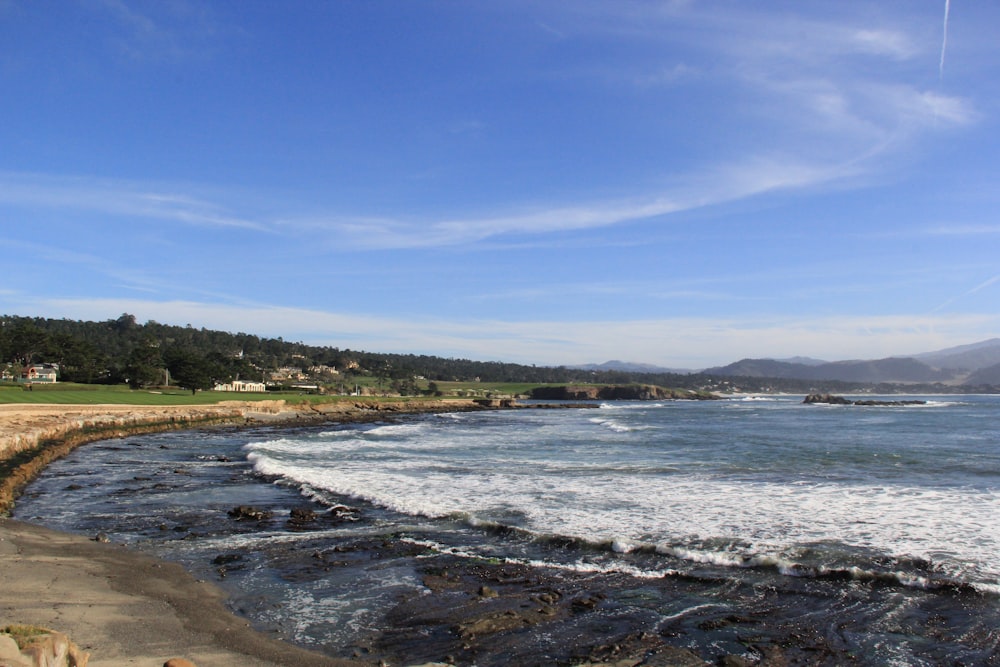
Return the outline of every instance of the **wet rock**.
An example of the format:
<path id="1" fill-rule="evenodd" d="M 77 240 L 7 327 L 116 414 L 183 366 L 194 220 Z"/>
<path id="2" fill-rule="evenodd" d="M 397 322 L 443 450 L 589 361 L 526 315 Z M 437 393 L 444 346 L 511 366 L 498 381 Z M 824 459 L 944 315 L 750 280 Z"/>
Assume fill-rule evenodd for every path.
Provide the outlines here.
<path id="1" fill-rule="evenodd" d="M 224 565 L 240 561 L 244 558 L 241 554 L 220 554 L 215 557 L 211 562 L 215 565 Z"/>
<path id="2" fill-rule="evenodd" d="M 572 608 L 576 611 L 589 611 L 594 609 L 606 596 L 601 593 L 595 593 L 575 598 L 571 603 Z"/>
<path id="3" fill-rule="evenodd" d="M 272 518 L 272 512 L 247 505 L 239 505 L 228 511 L 228 515 L 238 521 L 249 520 L 261 522 Z"/>
<path id="4" fill-rule="evenodd" d="M 851 401 L 843 397 L 829 394 L 811 394 L 806 396 L 802 403 L 807 404 L 823 404 L 846 405 L 852 404 Z"/>
<path id="5" fill-rule="evenodd" d="M 844 405 L 867 406 L 898 406 L 925 405 L 927 401 L 921 400 L 888 400 L 866 399 L 852 401 L 842 396 L 838 396 L 829 394 L 809 394 L 803 401 L 804 404 L 825 404 Z"/>
<path id="6" fill-rule="evenodd" d="M 511 610 L 487 614 L 460 624 L 456 629 L 460 637 L 467 638 L 498 633 L 522 628 L 532 625 L 535 621 L 522 612 Z"/>
<path id="7" fill-rule="evenodd" d="M 94 536 L 93 541 L 104 543 L 109 543 L 110 539 L 108 535 L 104 532 L 99 532 Z"/>
<path id="8" fill-rule="evenodd" d="M 316 523 L 318 516 L 316 512 L 310 508 L 294 508 L 290 511 L 290 515 L 287 523 L 292 528 L 303 528 Z"/>
<path id="9" fill-rule="evenodd" d="M 558 591 L 546 591 L 535 596 L 534 599 L 539 602 L 545 605 L 554 605 L 563 597 Z"/>

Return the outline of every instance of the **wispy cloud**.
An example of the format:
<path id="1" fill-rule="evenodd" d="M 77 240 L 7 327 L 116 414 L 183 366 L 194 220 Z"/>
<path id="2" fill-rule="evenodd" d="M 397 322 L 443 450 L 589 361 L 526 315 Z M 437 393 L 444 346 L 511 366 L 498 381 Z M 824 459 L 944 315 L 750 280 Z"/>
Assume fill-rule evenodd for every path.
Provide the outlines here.
<path id="1" fill-rule="evenodd" d="M 516 234 L 533 235 L 591 229 L 631 222 L 658 219 L 675 213 L 724 203 L 772 192 L 812 186 L 835 181 L 857 174 L 856 167 L 849 165 L 813 165 L 782 156 L 762 156 L 741 163 L 721 166 L 704 175 L 679 177 L 672 190 L 631 200 L 597 201 L 570 206 L 540 207 L 534 210 L 506 215 L 417 221 L 387 218 L 290 218 L 281 222 L 286 227 L 331 233 L 341 241 L 360 248 L 417 248 L 475 243 L 488 238 Z"/>
<path id="2" fill-rule="evenodd" d="M 102 17 L 109 17 L 118 29 L 114 46 L 129 59 L 136 62 L 157 61 L 174 61 L 186 59 L 208 48 L 208 38 L 215 34 L 215 29 L 208 17 L 205 3 L 190 3 L 185 0 L 179 0 L 168 3 L 149 3 L 142 6 L 122 0 L 87 0 L 85 5 Z"/>
<path id="3" fill-rule="evenodd" d="M 266 232 L 269 228 L 263 223 L 237 215 L 219 204 L 176 191 L 143 184 L 86 177 L 67 177 L 12 173 L 0 173 L 0 203 L 38 208 L 48 208 L 82 210 L 132 218 L 165 220 L 198 226 L 229 227 Z"/>
<path id="4" fill-rule="evenodd" d="M 912 59 L 921 51 L 901 27 L 865 24 L 868 17 L 837 17 L 824 21 L 762 11 L 721 13 L 694 2 L 606 4 L 586 2 L 560 16 L 585 16 L 552 26 L 567 39 L 579 39 L 581 33 L 647 39 L 650 53 L 623 67 L 621 76 L 633 85 L 651 87 L 694 77 L 732 98 L 730 125 L 756 128 L 741 138 L 741 145 L 701 154 L 699 164 L 687 164 L 683 176 L 649 174 L 647 182 L 658 178 L 662 186 L 614 199 L 562 200 L 537 192 L 503 207 L 477 214 L 439 209 L 404 215 L 372 215 L 363 211 L 327 210 L 306 216 L 295 213 L 293 202 L 273 202 L 270 208 L 280 212 L 271 220 L 239 214 L 228 206 L 172 188 L 87 178 L 51 177 L 0 173 L 0 203 L 45 207 L 71 208 L 193 225 L 292 234 L 318 234 L 329 245 L 343 248 L 398 249 L 456 246 L 644 222 L 657 225 L 677 213 L 774 193 L 838 186 L 879 170 L 881 157 L 905 155 L 924 131 L 971 124 L 979 118 L 970 100 L 920 88 L 893 68 L 879 65 Z M 93 0 L 136 35 L 154 35 L 164 30 L 159 21 L 120 0 Z M 665 37 L 684 40 L 694 61 L 678 62 Z M 455 125 L 455 132 L 478 132 L 484 125 L 480 120 Z M 866 58 L 870 67 L 842 65 L 841 60 Z"/>

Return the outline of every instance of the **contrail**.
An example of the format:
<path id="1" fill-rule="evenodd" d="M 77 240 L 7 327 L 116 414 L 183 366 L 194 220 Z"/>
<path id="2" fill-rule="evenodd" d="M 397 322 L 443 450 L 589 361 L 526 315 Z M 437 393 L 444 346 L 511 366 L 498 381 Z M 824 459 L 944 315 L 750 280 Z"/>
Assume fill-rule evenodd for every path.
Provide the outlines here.
<path id="1" fill-rule="evenodd" d="M 942 43 L 939 66 L 939 78 L 943 78 L 943 72 L 947 43 L 948 24 L 950 9 L 950 0 L 945 0 L 944 18 L 943 25 L 943 34 Z"/>
<path id="2" fill-rule="evenodd" d="M 996 275 L 967 291 L 961 294 L 951 298 L 930 311 L 930 314 L 935 313 L 954 303 L 959 300 L 971 295 L 995 284 L 1000 282 L 1000 275 Z"/>

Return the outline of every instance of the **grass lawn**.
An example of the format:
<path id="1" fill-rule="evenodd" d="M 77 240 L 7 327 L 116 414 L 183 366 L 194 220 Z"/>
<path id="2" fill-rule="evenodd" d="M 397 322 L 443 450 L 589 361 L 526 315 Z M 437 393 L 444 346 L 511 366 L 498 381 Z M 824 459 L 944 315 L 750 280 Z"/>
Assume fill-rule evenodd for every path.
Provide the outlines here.
<path id="1" fill-rule="evenodd" d="M 192 393 L 181 389 L 153 390 L 131 390 L 127 386 L 79 385 L 68 383 L 60 383 L 52 385 L 34 385 L 31 392 L 20 386 L 0 386 L 0 403 L 83 404 L 169 405 L 208 405 L 230 400 L 252 401 L 278 399 L 285 399 L 292 402 L 308 398 L 330 400 L 336 397 L 308 397 L 297 394 L 266 393 L 205 392 Z"/>
<path id="2" fill-rule="evenodd" d="M 55 384 L 34 384 L 31 391 L 20 385 L 6 384 L 0 385 L 0 404 L 86 404 L 161 405 L 209 405 L 225 401 L 254 401 L 283 399 L 290 404 L 310 402 L 315 403 L 327 403 L 342 400 L 358 400 L 359 397 L 326 394 L 322 395 L 301 393 L 297 391 L 254 393 L 200 391 L 195 394 L 179 388 L 156 390 L 133 390 L 124 385 L 90 385 L 59 382 Z M 440 381 L 435 384 L 444 397 L 512 396 L 529 394 L 533 388 L 546 385 L 534 383 L 452 382 Z M 413 399 L 412 395 L 401 397 L 366 397 L 388 402 Z M 356 384 L 374 386 L 372 382 L 360 382 Z M 427 382 L 421 382 L 422 387 L 426 388 Z M 355 389 L 353 381 L 349 390 Z M 419 398 L 430 398 L 426 395 Z"/>

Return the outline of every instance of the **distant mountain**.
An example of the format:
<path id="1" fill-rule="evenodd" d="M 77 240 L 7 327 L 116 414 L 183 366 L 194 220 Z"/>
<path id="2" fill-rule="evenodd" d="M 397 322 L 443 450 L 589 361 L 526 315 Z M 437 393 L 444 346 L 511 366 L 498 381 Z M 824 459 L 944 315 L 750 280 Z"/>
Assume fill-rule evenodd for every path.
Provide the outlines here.
<path id="1" fill-rule="evenodd" d="M 974 371 L 983 369 L 1000 363 L 1000 338 L 994 338 L 982 342 L 950 348 L 938 351 L 915 355 L 913 357 L 936 368 L 959 369 Z"/>
<path id="2" fill-rule="evenodd" d="M 964 384 L 975 387 L 982 385 L 989 385 L 1000 386 L 1000 363 L 979 369 L 965 379 Z"/>
<path id="3" fill-rule="evenodd" d="M 813 365 L 764 359 L 745 359 L 730 365 L 709 369 L 703 372 L 710 375 L 811 380 L 833 380 L 849 382 L 880 383 L 886 382 L 901 383 L 922 383 L 945 382 L 954 379 L 955 373 L 950 370 L 939 370 L 915 359 L 893 357 L 879 360 L 829 362 Z"/>
<path id="4" fill-rule="evenodd" d="M 812 366 L 816 366 L 828 363 L 827 361 L 808 357 L 796 356 L 791 358 L 779 359 L 776 361 Z"/>
<path id="5" fill-rule="evenodd" d="M 768 378 L 803 379 L 814 379 L 810 376 L 811 370 L 816 367 L 804 364 L 770 359 L 751 359 L 747 358 L 725 366 L 706 369 L 702 373 L 707 375 Z"/>
<path id="6" fill-rule="evenodd" d="M 812 368 L 818 373 L 817 379 L 831 379 L 854 382 L 896 382 L 903 383 L 916 382 L 923 383 L 944 382 L 954 379 L 955 375 L 954 371 L 937 369 L 913 358 L 890 357 L 885 359 L 869 361 L 849 361 L 835 362 Z"/>
<path id="7" fill-rule="evenodd" d="M 884 383 L 925 384 L 941 383 L 955 385 L 1000 385 L 1000 337 L 974 343 L 906 357 L 891 357 L 875 360 L 824 361 L 819 359 L 798 356 L 784 359 L 758 358 L 746 358 L 728 365 L 706 369 L 700 372 L 707 375 L 731 377 L 766 378 L 812 381 L 836 381 L 872 384 Z M 667 368 L 650 364 L 613 360 L 602 363 L 574 367 L 597 372 L 612 371 L 631 373 L 658 373 L 691 374 L 699 371 Z"/>
<path id="8" fill-rule="evenodd" d="M 635 373 L 665 373 L 688 374 L 692 372 L 690 369 L 678 369 L 663 367 L 651 364 L 632 362 L 626 362 L 618 360 L 612 360 L 599 364 L 590 364 L 575 366 L 573 368 L 582 370 L 599 371 L 617 371 Z"/>

